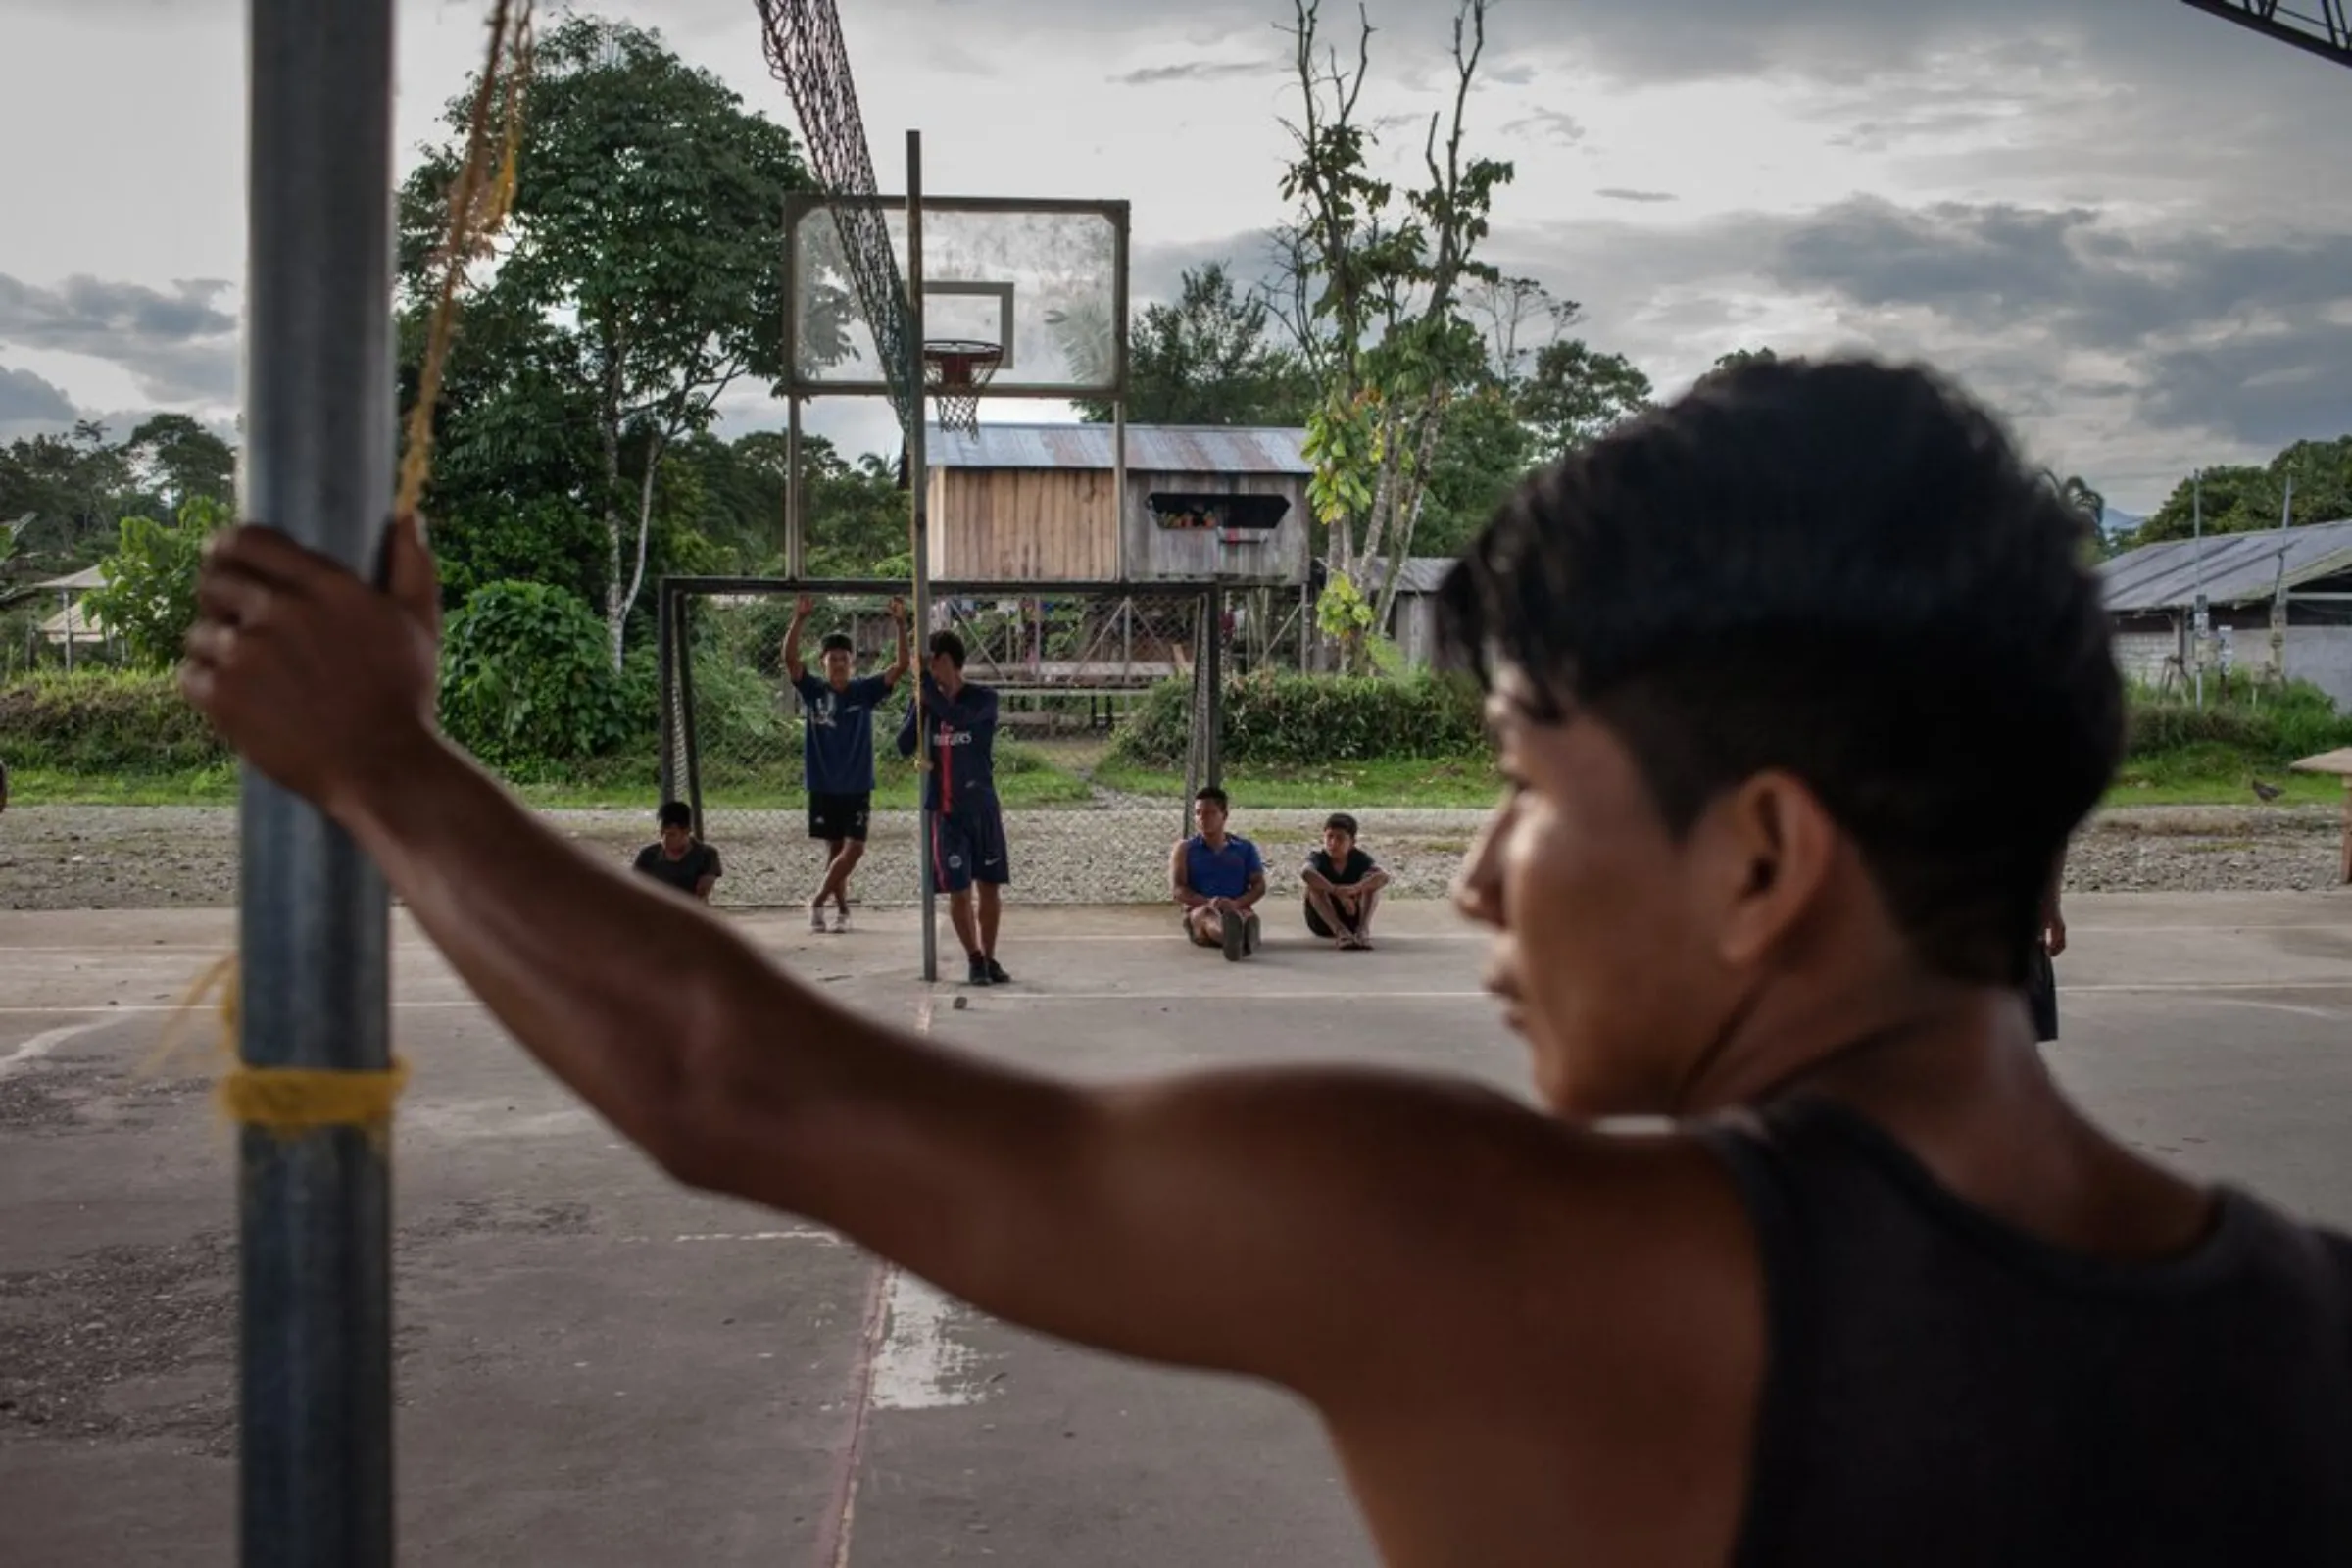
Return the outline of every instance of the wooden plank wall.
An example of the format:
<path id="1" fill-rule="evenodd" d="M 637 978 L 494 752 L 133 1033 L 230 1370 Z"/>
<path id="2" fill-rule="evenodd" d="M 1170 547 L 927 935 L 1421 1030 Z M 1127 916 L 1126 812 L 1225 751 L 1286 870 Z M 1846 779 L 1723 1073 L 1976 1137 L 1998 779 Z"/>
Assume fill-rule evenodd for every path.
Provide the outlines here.
<path id="1" fill-rule="evenodd" d="M 1004 581 L 1106 580 L 1116 576 L 1118 564 L 1111 513 L 1112 473 L 1100 470 L 937 468 L 929 473 L 930 527 L 929 569 L 938 578 Z"/>
<path id="2" fill-rule="evenodd" d="M 1130 472 L 1124 517 L 1130 577 L 1145 579 L 1245 578 L 1296 584 L 1305 581 L 1308 562 L 1308 509 L 1303 475 L 1265 474 Z M 1227 546 L 1218 531 L 1160 528 L 1148 503 L 1152 492 L 1283 495 L 1292 504 L 1277 528 L 1259 536 L 1261 543 Z"/>

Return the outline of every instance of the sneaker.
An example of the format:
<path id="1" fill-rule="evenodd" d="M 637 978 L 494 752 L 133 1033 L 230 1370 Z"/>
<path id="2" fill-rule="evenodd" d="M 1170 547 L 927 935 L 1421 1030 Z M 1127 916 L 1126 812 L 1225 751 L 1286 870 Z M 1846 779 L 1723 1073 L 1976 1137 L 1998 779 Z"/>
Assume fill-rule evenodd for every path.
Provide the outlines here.
<path id="1" fill-rule="evenodd" d="M 1227 910 L 1220 917 L 1223 955 L 1228 961 L 1238 961 L 1245 955 L 1247 940 L 1247 918 Z"/>
<path id="2" fill-rule="evenodd" d="M 812 904 L 809 907 L 811 929 L 814 933 L 823 934 L 828 929 L 822 905 Z"/>
<path id="3" fill-rule="evenodd" d="M 968 958 L 967 983 L 976 986 L 987 986 L 992 984 L 993 978 L 988 960 L 976 954 Z"/>
<path id="4" fill-rule="evenodd" d="M 835 933 L 847 933 L 852 929 L 850 909 L 844 903 L 839 908 L 832 927 Z"/>
<path id="5" fill-rule="evenodd" d="M 991 957 L 986 960 L 987 973 L 992 984 L 1003 985 L 1012 983 L 1012 978 L 995 958 Z"/>
<path id="6" fill-rule="evenodd" d="M 1253 912 L 1247 915 L 1245 923 L 1244 946 L 1245 955 L 1254 955 L 1261 945 L 1262 929 L 1260 918 Z"/>

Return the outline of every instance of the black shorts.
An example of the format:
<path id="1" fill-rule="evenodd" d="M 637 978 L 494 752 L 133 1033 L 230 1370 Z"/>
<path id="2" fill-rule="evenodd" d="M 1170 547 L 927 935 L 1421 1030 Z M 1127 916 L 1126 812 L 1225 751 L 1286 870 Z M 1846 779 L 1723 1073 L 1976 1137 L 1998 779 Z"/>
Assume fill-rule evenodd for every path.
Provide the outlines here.
<path id="1" fill-rule="evenodd" d="M 1311 901 L 1303 901 L 1305 922 L 1312 934 L 1321 939 L 1332 939 L 1338 934 L 1323 920 Z M 1333 906 L 1342 923 L 1350 934 L 1356 931 L 1360 918 L 1348 906 L 1335 902 Z"/>
<path id="2" fill-rule="evenodd" d="M 933 869 L 936 889 L 951 893 L 966 890 L 975 882 L 1003 885 L 1010 883 L 1007 848 L 998 803 L 993 798 L 975 802 L 968 799 L 952 811 L 933 815 Z"/>
<path id="3" fill-rule="evenodd" d="M 808 798 L 809 837 L 830 843 L 851 840 L 861 842 L 866 841 L 871 798 L 870 793 L 843 794 L 811 793 Z"/>

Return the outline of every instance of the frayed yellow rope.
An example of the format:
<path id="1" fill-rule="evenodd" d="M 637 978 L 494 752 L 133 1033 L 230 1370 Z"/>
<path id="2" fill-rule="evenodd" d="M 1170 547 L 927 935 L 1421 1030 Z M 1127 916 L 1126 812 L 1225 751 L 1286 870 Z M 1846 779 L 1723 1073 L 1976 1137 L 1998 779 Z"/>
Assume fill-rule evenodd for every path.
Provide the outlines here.
<path id="1" fill-rule="evenodd" d="M 158 1072 L 181 1052 L 194 1010 L 218 992 L 218 1051 L 224 1068 L 215 1087 L 216 1102 L 227 1119 L 238 1126 L 258 1126 L 283 1139 L 336 1127 L 360 1128 L 378 1141 L 388 1134 L 397 1102 L 409 1081 L 409 1064 L 397 1056 L 385 1069 L 333 1069 L 253 1066 L 239 1059 L 237 1046 L 240 1022 L 238 956 L 230 953 L 208 966 L 183 996 L 159 1046 L 142 1069 L 142 1077 Z"/>

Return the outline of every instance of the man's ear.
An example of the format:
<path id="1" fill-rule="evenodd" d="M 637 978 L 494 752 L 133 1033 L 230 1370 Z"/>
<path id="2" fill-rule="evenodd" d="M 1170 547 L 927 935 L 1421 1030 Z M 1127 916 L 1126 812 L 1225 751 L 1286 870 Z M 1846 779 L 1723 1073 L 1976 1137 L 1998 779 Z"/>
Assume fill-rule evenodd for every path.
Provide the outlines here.
<path id="1" fill-rule="evenodd" d="M 1813 916 L 1831 887 L 1840 847 L 1841 832 L 1814 791 L 1795 776 L 1775 770 L 1748 778 L 1708 811 L 1709 854 L 1721 870 L 1714 892 L 1723 901 L 1717 927 L 1720 957 L 1734 967 L 1751 967 Z"/>

